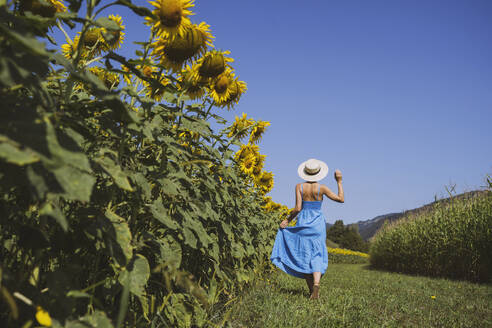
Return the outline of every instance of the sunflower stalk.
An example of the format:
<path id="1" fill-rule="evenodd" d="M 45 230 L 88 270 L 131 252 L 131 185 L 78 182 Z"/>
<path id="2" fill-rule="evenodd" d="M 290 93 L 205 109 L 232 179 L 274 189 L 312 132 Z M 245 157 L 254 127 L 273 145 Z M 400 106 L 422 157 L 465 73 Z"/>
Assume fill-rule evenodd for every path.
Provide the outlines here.
<path id="1" fill-rule="evenodd" d="M 94 0 L 90 1 L 87 1 L 87 7 L 86 18 L 84 21 L 83 27 L 80 36 L 79 41 L 77 45 L 77 49 L 75 50 L 74 55 L 73 64 L 76 69 L 82 56 L 82 48 L 83 44 L 82 40 L 84 40 L 85 35 L 90 25 L 92 24 L 91 17 L 93 9 L 93 4 Z M 74 80 L 72 78 L 68 78 L 65 96 L 65 102 L 69 104 L 70 97 L 73 91 L 74 84 Z"/>
<path id="2" fill-rule="evenodd" d="M 105 57 L 100 56 L 98 57 L 97 57 L 87 62 L 86 62 L 84 66 L 87 67 L 91 64 L 98 61 L 102 60 Z"/>
<path id="3" fill-rule="evenodd" d="M 68 44 L 72 43 L 72 41 L 70 37 L 69 37 L 67 33 L 62 26 L 59 20 L 57 20 L 57 26 L 64 35 L 65 36 L 65 40 Z"/>
<path id="4" fill-rule="evenodd" d="M 208 116 L 214 104 L 214 102 L 212 101 L 205 114 L 204 117 L 205 120 L 208 120 Z"/>
<path id="5" fill-rule="evenodd" d="M 108 59 L 112 59 L 127 67 L 132 73 L 142 80 L 146 81 L 154 87 L 158 87 L 160 86 L 159 82 L 155 79 L 153 78 L 149 78 L 145 76 L 137 69 L 135 65 L 131 64 L 122 56 L 117 54 L 112 51 L 110 51 L 103 57 Z"/>

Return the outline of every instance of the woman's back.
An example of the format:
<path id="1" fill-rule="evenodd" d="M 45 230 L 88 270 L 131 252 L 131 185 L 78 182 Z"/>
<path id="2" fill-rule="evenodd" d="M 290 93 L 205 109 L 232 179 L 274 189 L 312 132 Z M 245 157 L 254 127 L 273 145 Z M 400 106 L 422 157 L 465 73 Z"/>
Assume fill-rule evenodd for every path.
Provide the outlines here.
<path id="1" fill-rule="evenodd" d="M 319 183 L 301 183 L 301 191 L 302 201 L 322 201 L 323 197 L 323 195 L 320 191 L 321 187 Z"/>

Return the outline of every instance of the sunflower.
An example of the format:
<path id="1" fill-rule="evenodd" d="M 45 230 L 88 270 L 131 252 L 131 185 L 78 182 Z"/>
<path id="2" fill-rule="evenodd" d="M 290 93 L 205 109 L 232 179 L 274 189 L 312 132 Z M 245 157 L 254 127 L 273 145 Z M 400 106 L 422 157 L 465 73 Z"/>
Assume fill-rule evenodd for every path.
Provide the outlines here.
<path id="1" fill-rule="evenodd" d="M 67 44 L 64 44 L 61 46 L 62 52 L 65 58 L 69 59 L 73 59 L 76 51 L 78 47 L 79 40 L 79 36 L 75 36 L 72 42 L 69 38 Z M 85 53 L 82 48 L 82 57 L 86 57 L 86 53 Z"/>
<path id="2" fill-rule="evenodd" d="M 249 127 L 250 127 L 254 124 L 254 120 L 250 119 L 247 118 L 247 114 L 243 112 L 241 117 L 236 116 L 235 118 L 235 122 L 229 127 L 229 132 L 227 136 L 231 138 L 234 136 L 238 138 L 240 140 L 246 136 L 248 132 Z"/>
<path id="3" fill-rule="evenodd" d="M 95 66 L 90 68 L 89 67 L 89 71 L 98 77 L 104 84 L 108 89 L 111 89 L 116 87 L 119 85 L 120 81 L 119 75 L 115 73 L 111 72 L 108 71 L 100 67 Z"/>
<path id="4" fill-rule="evenodd" d="M 230 89 L 231 89 L 229 96 L 229 97 L 225 102 L 224 100 L 223 106 L 227 106 L 228 110 L 230 110 L 234 105 L 238 103 L 241 96 L 246 90 L 246 83 L 242 81 L 235 79 L 231 85 Z"/>
<path id="5" fill-rule="evenodd" d="M 265 204 L 262 207 L 266 210 L 264 211 L 270 212 L 274 210 L 273 207 L 274 207 L 276 203 L 274 202 L 273 201 L 271 197 L 264 197 Z"/>
<path id="6" fill-rule="evenodd" d="M 263 171 L 261 175 L 257 176 L 255 179 L 255 183 L 257 187 L 261 188 L 261 189 L 264 193 L 268 193 L 273 188 L 274 182 L 273 177 L 273 173 L 271 172 Z"/>
<path id="7" fill-rule="evenodd" d="M 201 87 L 198 85 L 189 85 L 186 89 L 186 94 L 191 100 L 195 100 L 203 98 L 204 94 L 205 96 L 205 91 L 203 87 Z"/>
<path id="8" fill-rule="evenodd" d="M 52 17 L 58 12 L 65 12 L 67 8 L 62 1 L 56 0 L 47 0 L 47 5 L 43 4 L 38 0 L 21 0 L 20 4 L 19 9 L 22 14 L 27 11 L 29 11 L 36 15 L 39 15 L 45 17 Z"/>
<path id="9" fill-rule="evenodd" d="M 179 83 L 177 85 L 179 89 L 185 91 L 186 95 L 192 100 L 200 99 L 204 96 L 205 92 L 204 87 L 207 81 L 202 79 L 198 75 L 197 70 L 198 66 L 195 64 L 192 66 L 187 65 L 181 72 L 181 74 L 178 79 Z"/>
<path id="10" fill-rule="evenodd" d="M 234 61 L 233 59 L 225 56 L 231 53 L 228 51 L 220 51 L 214 50 L 206 53 L 203 57 L 199 59 L 197 63 L 199 66 L 198 72 L 200 76 L 207 78 L 211 78 L 216 77 L 224 72 L 229 63 Z"/>
<path id="11" fill-rule="evenodd" d="M 84 34 L 83 39 L 80 39 L 81 35 L 81 32 L 78 32 L 76 36 L 79 40 L 79 42 L 82 42 L 83 48 L 82 50 L 86 59 L 91 58 L 100 54 L 104 51 L 107 51 L 107 47 L 101 32 L 102 32 L 102 28 L 94 27 L 87 30 Z"/>
<path id="12" fill-rule="evenodd" d="M 101 36 L 101 28 L 91 28 L 84 34 L 83 45 L 88 48 L 92 48 L 97 45 L 98 42 L 102 42 L 103 40 Z"/>
<path id="13" fill-rule="evenodd" d="M 240 149 L 235 153 L 234 159 L 239 163 L 245 158 L 252 153 L 256 158 L 259 154 L 259 147 L 256 145 L 248 144 L 246 145 L 241 145 Z"/>
<path id="14" fill-rule="evenodd" d="M 256 159 L 255 166 L 252 173 L 255 177 L 258 177 L 261 173 L 264 165 L 264 161 L 266 157 L 266 155 L 261 155 L 261 154 L 256 157 Z"/>
<path id="15" fill-rule="evenodd" d="M 212 47 L 211 40 L 213 37 L 209 32 L 209 25 L 202 22 L 198 25 L 195 24 L 185 27 L 183 33 L 171 39 L 160 37 L 155 40 L 151 45 L 153 47 L 152 56 L 167 68 L 176 71 L 180 71 L 184 63 L 196 58 L 205 52 L 207 45 Z"/>
<path id="16" fill-rule="evenodd" d="M 217 77 L 215 79 L 209 89 L 209 94 L 214 100 L 217 106 L 223 107 L 227 105 L 229 99 L 234 91 L 234 73 L 230 68 L 226 68 L 224 72 Z"/>
<path id="17" fill-rule="evenodd" d="M 234 86 L 233 86 L 229 101 L 231 102 L 233 101 L 237 103 L 239 100 L 242 94 L 247 90 L 247 86 L 245 82 L 244 81 L 240 81 L 236 79 L 234 82 Z"/>
<path id="18" fill-rule="evenodd" d="M 252 130 L 250 136 L 249 143 L 258 143 L 260 140 L 263 134 L 266 130 L 266 127 L 270 125 L 270 122 L 264 121 L 257 121 Z"/>
<path id="19" fill-rule="evenodd" d="M 251 175 L 255 166 L 256 158 L 257 157 L 253 154 L 250 154 L 242 160 L 240 164 L 241 171 L 245 173 L 246 174 Z"/>
<path id="20" fill-rule="evenodd" d="M 272 197 L 270 196 L 263 196 L 263 203 L 265 203 L 261 206 L 264 208 L 267 208 L 272 201 Z"/>
<path id="21" fill-rule="evenodd" d="M 270 207 L 271 211 L 273 212 L 278 211 L 280 210 L 282 205 L 278 203 L 272 201 L 272 203 Z"/>
<path id="22" fill-rule="evenodd" d="M 111 50 L 115 50 L 121 47 L 123 42 L 125 33 L 122 31 L 125 29 L 125 25 L 122 24 L 122 17 L 118 15 L 109 15 L 109 19 L 113 21 L 118 25 L 119 29 L 117 30 L 108 30 L 104 28 L 102 30 L 102 35 L 105 41 L 106 51 Z"/>
<path id="23" fill-rule="evenodd" d="M 156 35 L 165 37 L 169 39 L 173 39 L 176 36 L 183 34 L 185 27 L 189 26 L 191 23 L 188 17 L 193 14 L 188 8 L 194 7 L 193 0 L 157 0 L 148 2 L 156 8 L 152 12 L 156 18 L 146 17 L 146 24 L 152 26 L 151 29 Z"/>

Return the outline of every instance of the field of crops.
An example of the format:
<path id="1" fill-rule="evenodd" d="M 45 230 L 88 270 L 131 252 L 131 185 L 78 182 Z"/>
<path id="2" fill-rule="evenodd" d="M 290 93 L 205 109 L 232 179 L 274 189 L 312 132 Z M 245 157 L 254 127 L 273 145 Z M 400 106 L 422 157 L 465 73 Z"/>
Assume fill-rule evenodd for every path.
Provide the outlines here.
<path id="1" fill-rule="evenodd" d="M 193 1 L 153 1 L 150 9 L 125 0 L 110 3 L 99 1 L 20 0 L 0 2 L 0 196 L 0 327 L 15 327 L 39 325 L 58 327 L 177 327 L 206 326 L 215 304 L 225 303 L 267 264 L 279 217 L 289 210 L 265 195 L 273 188 L 273 174 L 263 169 L 265 158 L 257 145 L 269 123 L 243 115 L 230 124 L 220 117 L 220 111 L 233 109 L 246 89 L 246 83 L 236 77 L 229 52 L 213 50 L 211 29 L 206 23 L 194 24 L 191 20 Z M 125 41 L 125 19 L 116 11 L 123 6 L 148 26 L 149 37 L 138 42 L 134 58 L 125 58 L 118 54 Z M 56 30 L 65 36 L 64 44 L 56 43 L 51 33 Z"/>
<path id="2" fill-rule="evenodd" d="M 446 202 L 436 202 L 432 208 L 422 212 L 393 223 L 384 225 L 373 238 L 369 254 L 371 265 L 377 268 L 416 274 L 463 279 L 480 282 L 492 282 L 492 192 L 488 190 L 458 199 L 451 198 Z"/>

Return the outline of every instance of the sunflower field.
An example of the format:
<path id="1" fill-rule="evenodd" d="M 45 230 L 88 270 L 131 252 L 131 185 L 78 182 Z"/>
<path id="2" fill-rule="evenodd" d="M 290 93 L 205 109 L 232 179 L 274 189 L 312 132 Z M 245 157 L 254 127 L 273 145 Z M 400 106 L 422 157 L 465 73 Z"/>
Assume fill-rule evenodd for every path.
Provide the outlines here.
<path id="1" fill-rule="evenodd" d="M 222 110 L 232 110 L 246 90 L 246 84 L 237 78 L 229 51 L 214 50 L 210 26 L 203 22 L 196 24 L 191 21 L 193 0 L 155 0 L 142 7 L 129 0 L 102 1 L 96 0 L 0 0 L 0 241 L 0 327 L 193 327 L 216 326 L 224 306 L 266 266 L 279 219 L 290 210 L 265 196 L 273 187 L 273 173 L 264 170 L 265 157 L 257 145 L 269 124 L 243 115 L 230 124 L 219 115 Z M 126 58 L 118 53 L 125 41 L 125 21 L 115 10 L 127 7 L 148 26 L 149 38 L 138 42 L 134 58 Z M 66 37 L 62 45 L 53 36 L 55 30 Z"/>

